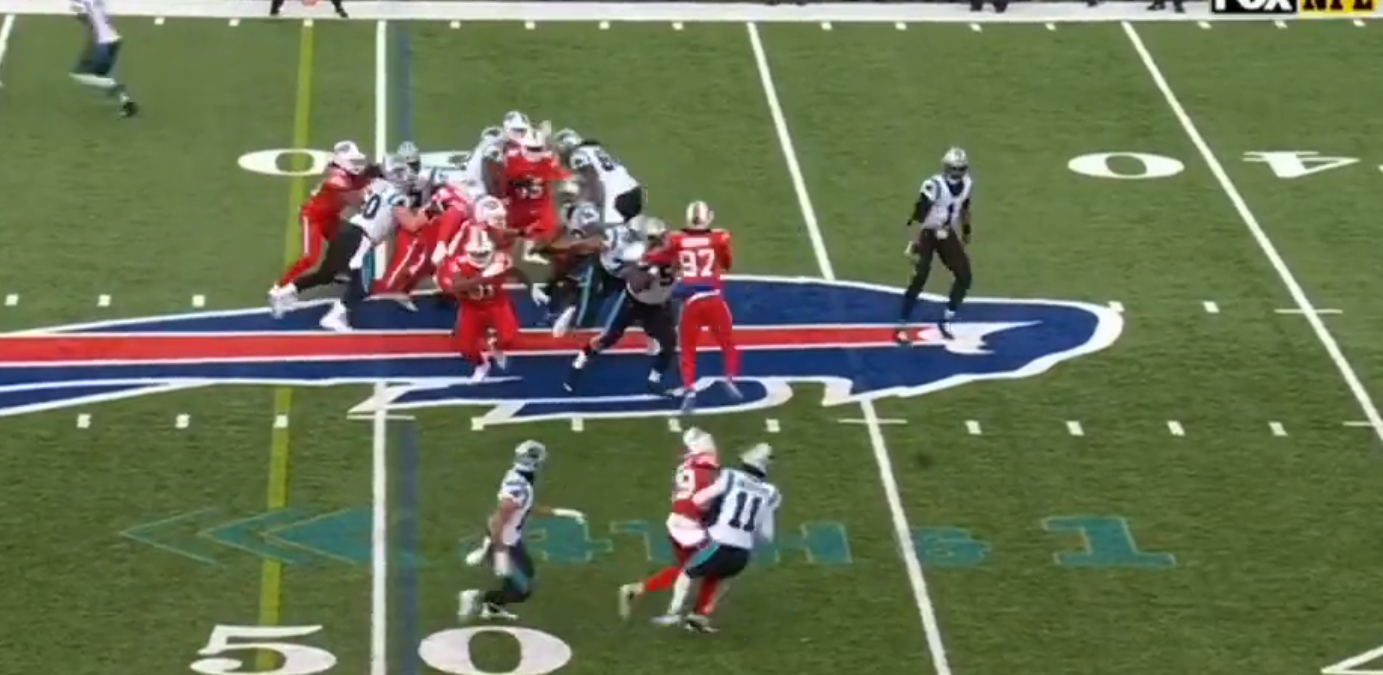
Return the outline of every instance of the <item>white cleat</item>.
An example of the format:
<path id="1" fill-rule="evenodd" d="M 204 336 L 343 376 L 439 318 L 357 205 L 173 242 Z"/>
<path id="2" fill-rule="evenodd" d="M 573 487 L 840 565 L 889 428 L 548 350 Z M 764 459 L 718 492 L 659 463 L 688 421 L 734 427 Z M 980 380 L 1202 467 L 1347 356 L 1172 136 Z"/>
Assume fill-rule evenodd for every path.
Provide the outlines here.
<path id="1" fill-rule="evenodd" d="M 480 610 L 480 618 L 484 620 L 497 620 L 514 621 L 519 618 L 517 615 L 498 605 L 487 603 L 482 603 Z"/>
<path id="2" fill-rule="evenodd" d="M 338 333 L 348 333 L 353 330 L 344 315 L 330 312 L 320 320 L 319 325 L 323 328 Z"/>
<path id="3" fill-rule="evenodd" d="M 491 366 L 488 360 L 475 367 L 470 378 L 470 382 L 477 383 L 485 380 L 489 373 Z"/>
<path id="4" fill-rule="evenodd" d="M 678 626 L 684 622 L 683 617 L 677 614 L 669 614 L 657 617 L 656 617 L 651 620 L 656 625 L 667 627 Z"/>
<path id="5" fill-rule="evenodd" d="M 465 620 L 475 616 L 480 607 L 482 595 L 480 590 L 464 590 L 458 594 L 458 610 L 457 614 L 458 618 Z"/>
<path id="6" fill-rule="evenodd" d="M 268 302 L 270 306 L 272 316 L 277 319 L 282 317 L 285 313 L 291 310 L 296 302 L 296 294 L 288 288 L 275 286 L 268 293 Z"/>
<path id="7" fill-rule="evenodd" d="M 642 585 L 637 583 L 622 585 L 619 590 L 619 617 L 626 620 L 631 616 L 633 603 L 643 592 Z"/>
<path id="8" fill-rule="evenodd" d="M 576 306 L 570 306 L 563 310 L 556 319 L 553 326 L 552 333 L 553 337 L 562 337 L 566 335 L 570 332 L 577 310 Z"/>
<path id="9" fill-rule="evenodd" d="M 656 339 L 649 337 L 647 340 L 646 353 L 651 356 L 656 356 L 661 350 L 661 345 Z"/>

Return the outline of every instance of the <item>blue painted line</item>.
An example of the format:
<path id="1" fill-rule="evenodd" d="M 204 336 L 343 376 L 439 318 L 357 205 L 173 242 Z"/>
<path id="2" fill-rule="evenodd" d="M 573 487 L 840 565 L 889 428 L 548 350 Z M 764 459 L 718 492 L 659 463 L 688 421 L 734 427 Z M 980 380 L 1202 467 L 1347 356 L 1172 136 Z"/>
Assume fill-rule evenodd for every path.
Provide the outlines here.
<path id="1" fill-rule="evenodd" d="M 398 455 L 397 478 L 398 511 L 397 515 L 398 541 L 401 554 L 396 565 L 400 572 L 398 579 L 399 643 L 402 652 L 401 675 L 417 675 L 421 670 L 417 648 L 421 637 L 418 623 L 420 618 L 418 565 L 420 560 L 419 523 L 420 464 L 419 437 L 416 421 L 403 421 L 401 425 L 401 442 Z"/>
<path id="2" fill-rule="evenodd" d="M 401 424 L 401 442 L 398 454 L 397 476 L 398 540 L 401 555 L 397 557 L 398 580 L 399 644 L 402 650 L 400 668 L 401 675 L 418 675 L 422 670 L 417 647 L 421 639 L 419 624 L 420 615 L 418 563 L 421 559 L 419 523 L 420 469 L 419 434 L 416 422 L 406 421 Z M 395 52 L 393 75 L 390 80 L 395 126 L 393 132 L 396 143 L 406 140 L 415 141 L 413 119 L 413 56 L 407 22 L 392 22 Z"/>

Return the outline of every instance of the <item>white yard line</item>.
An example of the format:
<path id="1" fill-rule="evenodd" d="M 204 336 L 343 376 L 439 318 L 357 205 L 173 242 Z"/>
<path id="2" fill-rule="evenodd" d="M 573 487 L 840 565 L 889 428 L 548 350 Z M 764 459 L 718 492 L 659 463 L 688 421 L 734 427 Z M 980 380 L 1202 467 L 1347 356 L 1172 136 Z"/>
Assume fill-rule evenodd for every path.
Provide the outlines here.
<path id="1" fill-rule="evenodd" d="M 1196 148 L 1241 219 L 1285 286 L 1354 397 L 1376 436 L 1383 442 L 1383 419 L 1368 392 L 1303 289 L 1239 191 L 1179 100 L 1132 23 L 1123 22 L 1123 29 L 1138 56 L 1188 137 Z"/>
<path id="2" fill-rule="evenodd" d="M 4 58 L 7 52 L 9 42 L 15 28 L 17 21 L 17 15 L 11 14 L 4 17 L 3 23 L 0 23 L 0 64 L 3 64 Z M 3 79 L 0 77 L 0 86 L 3 86 Z"/>
<path id="3" fill-rule="evenodd" d="M 371 608 L 370 675 L 387 675 L 389 663 L 388 644 L 388 506 L 387 413 L 384 405 L 376 405 L 372 427 L 372 473 Z M 377 24 L 375 52 L 375 157 L 387 155 L 388 97 L 388 23 L 380 20 Z M 385 386 L 383 382 L 375 382 L 373 394 L 376 401 L 382 402 L 385 398 Z M 376 251 L 375 276 L 382 276 L 386 263 Z"/>
<path id="4" fill-rule="evenodd" d="M 891 517 L 895 537 L 901 553 L 936 675 L 952 675 L 934 606 L 908 521 L 901 500 L 900 493 L 878 415 L 872 403 L 867 400 L 860 405 Z M 747 23 L 749 41 L 769 110 L 808 234 L 822 277 L 828 280 L 836 280 L 835 274 L 818 220 L 808 192 L 759 33 L 754 23 Z"/>

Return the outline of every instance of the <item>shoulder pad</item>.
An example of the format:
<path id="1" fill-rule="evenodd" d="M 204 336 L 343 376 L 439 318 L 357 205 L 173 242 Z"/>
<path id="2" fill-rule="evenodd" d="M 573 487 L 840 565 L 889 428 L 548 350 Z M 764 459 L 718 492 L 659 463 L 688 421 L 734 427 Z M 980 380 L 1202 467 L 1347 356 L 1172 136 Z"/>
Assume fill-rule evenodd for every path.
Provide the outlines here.
<path id="1" fill-rule="evenodd" d="M 492 144 L 484 149 L 482 153 L 482 157 L 487 160 L 494 161 L 498 161 L 503 158 L 503 154 L 501 146 L 497 144 Z"/>
<path id="2" fill-rule="evenodd" d="M 922 195 L 931 200 L 936 200 L 940 192 L 939 184 L 935 177 L 932 177 L 923 182 L 919 190 Z"/>

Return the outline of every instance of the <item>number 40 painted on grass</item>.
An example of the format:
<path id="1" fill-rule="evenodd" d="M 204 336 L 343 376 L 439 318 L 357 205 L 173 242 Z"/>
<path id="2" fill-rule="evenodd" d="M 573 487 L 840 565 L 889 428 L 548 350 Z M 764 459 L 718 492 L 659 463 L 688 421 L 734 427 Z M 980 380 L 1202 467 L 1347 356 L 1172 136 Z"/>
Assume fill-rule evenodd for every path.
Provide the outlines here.
<path id="1" fill-rule="evenodd" d="M 1182 162 L 1174 158 L 1156 154 L 1127 151 L 1117 151 L 1086 154 L 1074 158 L 1067 164 L 1070 170 L 1081 175 L 1098 178 L 1126 180 L 1141 180 L 1167 178 L 1181 173 L 1186 168 Z M 1353 165 L 1359 162 L 1359 158 L 1336 156 L 1325 156 L 1315 151 L 1252 151 L 1244 154 L 1243 162 L 1265 164 L 1278 178 L 1291 180 Z"/>
<path id="2" fill-rule="evenodd" d="M 547 675 L 565 666 L 572 659 L 572 651 L 569 645 L 555 636 L 535 629 L 503 626 L 478 626 L 446 630 L 432 634 L 420 643 L 418 653 L 422 661 L 435 670 L 452 675 Z M 204 675 L 315 675 L 329 671 L 338 663 L 335 654 L 323 648 L 279 640 L 307 637 L 320 632 L 323 626 L 245 626 L 219 625 L 214 628 L 206 646 L 197 652 L 202 658 L 189 664 L 192 671 Z M 485 671 L 475 665 L 470 649 L 472 639 L 483 632 L 513 636 L 519 647 L 518 664 L 508 671 Z M 281 666 L 275 670 L 249 671 L 240 655 L 248 651 L 270 652 L 280 656 Z"/>

